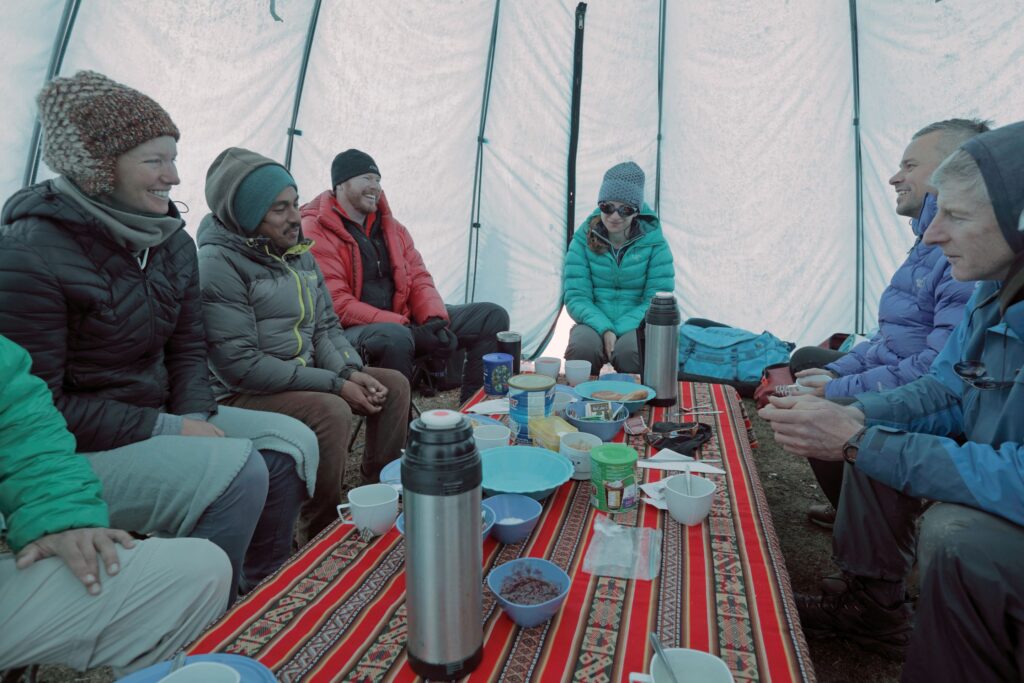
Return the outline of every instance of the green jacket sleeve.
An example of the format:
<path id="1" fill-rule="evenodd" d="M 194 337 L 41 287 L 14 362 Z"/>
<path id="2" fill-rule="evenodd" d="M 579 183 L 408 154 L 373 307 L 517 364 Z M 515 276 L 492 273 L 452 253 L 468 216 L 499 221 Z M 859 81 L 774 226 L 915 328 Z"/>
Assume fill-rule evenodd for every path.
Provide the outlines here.
<path id="1" fill-rule="evenodd" d="M 6 518 L 9 529 L 8 542 L 15 552 L 42 536 L 75 528 L 109 527 L 108 509 L 101 497 L 101 485 L 85 457 L 75 453 L 75 438 L 68 432 L 64 419 L 54 406 L 52 396 L 44 382 L 30 373 L 30 355 L 5 337 L 0 336 L 0 429 L 0 510 Z"/>
<path id="2" fill-rule="evenodd" d="M 576 322 L 592 328 L 600 335 L 615 328 L 612 322 L 597 306 L 595 301 L 593 277 L 588 256 L 585 240 L 574 238 L 571 242 L 566 255 L 563 274 L 565 306 L 571 318 Z"/>

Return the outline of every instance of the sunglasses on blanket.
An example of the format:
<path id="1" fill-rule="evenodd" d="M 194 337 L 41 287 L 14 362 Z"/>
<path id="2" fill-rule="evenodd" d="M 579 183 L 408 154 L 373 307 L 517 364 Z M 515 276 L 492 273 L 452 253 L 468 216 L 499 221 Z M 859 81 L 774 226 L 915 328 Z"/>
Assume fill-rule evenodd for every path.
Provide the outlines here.
<path id="1" fill-rule="evenodd" d="M 608 215 L 615 213 L 624 218 L 628 218 L 639 212 L 637 211 L 639 210 L 629 205 L 621 205 L 617 207 L 608 202 L 601 202 L 597 206 L 603 214 Z"/>

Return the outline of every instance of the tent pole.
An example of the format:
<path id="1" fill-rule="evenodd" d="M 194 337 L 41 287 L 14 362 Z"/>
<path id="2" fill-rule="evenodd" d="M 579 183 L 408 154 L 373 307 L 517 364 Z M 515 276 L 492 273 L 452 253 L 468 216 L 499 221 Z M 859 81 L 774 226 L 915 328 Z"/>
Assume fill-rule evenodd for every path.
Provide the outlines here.
<path id="1" fill-rule="evenodd" d="M 80 0 L 66 0 L 64 8 L 53 46 L 44 84 L 53 79 L 60 71 L 67 47 L 80 5 Z M 30 144 L 29 155 L 23 177 L 23 185 L 28 186 L 35 183 L 41 158 L 41 125 L 37 115 L 34 125 Z"/>
<path id="2" fill-rule="evenodd" d="M 321 0 L 316 0 L 311 15 L 306 38 L 294 100 L 290 125 L 287 131 L 288 138 L 284 164 L 286 169 L 291 170 L 291 161 L 295 136 L 301 135 L 303 131 L 296 129 L 297 121 L 312 45 L 315 36 L 321 4 Z"/>
<path id="3" fill-rule="evenodd" d="M 667 0 L 661 0 L 660 4 L 659 21 L 658 74 L 658 114 L 657 149 L 655 180 L 655 190 L 654 205 L 655 213 L 660 216 L 660 194 L 662 159 L 662 152 L 663 98 L 665 41 Z"/>
<path id="4" fill-rule="evenodd" d="M 855 160 L 856 214 L 856 241 L 855 332 L 864 335 L 865 327 L 865 245 L 863 199 L 863 172 L 860 109 L 858 31 L 856 0 L 849 0 L 849 10 L 851 26 L 852 65 L 853 73 L 853 116 Z"/>
<path id="5" fill-rule="evenodd" d="M 585 19 L 587 4 L 580 1 L 575 12 L 575 26 L 572 89 L 570 116 L 570 134 L 567 164 L 565 250 L 567 252 L 574 233 L 577 152 L 578 148 L 584 37 Z M 534 353 L 530 357 L 535 358 L 547 345 L 553 336 L 560 315 L 556 315 L 554 320 Z M 558 310 L 560 314 L 564 298 L 564 292 L 560 292 Z"/>
<path id="6" fill-rule="evenodd" d="M 477 139 L 477 150 L 475 163 L 472 195 L 470 240 L 468 250 L 463 303 L 469 303 L 475 300 L 475 289 L 479 247 L 480 217 L 482 184 L 483 152 L 486 141 L 485 134 L 493 72 L 500 7 L 500 0 L 495 0 L 491 34 L 483 90 L 480 121 Z"/>

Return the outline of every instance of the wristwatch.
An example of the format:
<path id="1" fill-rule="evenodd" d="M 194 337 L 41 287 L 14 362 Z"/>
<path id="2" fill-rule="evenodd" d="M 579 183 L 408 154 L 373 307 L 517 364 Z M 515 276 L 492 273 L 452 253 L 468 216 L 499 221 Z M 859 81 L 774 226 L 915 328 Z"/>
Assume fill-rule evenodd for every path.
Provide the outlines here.
<path id="1" fill-rule="evenodd" d="M 842 450 L 843 457 L 845 461 L 851 464 L 855 464 L 860 445 L 866 431 L 867 427 L 862 427 L 849 439 L 844 443 Z"/>

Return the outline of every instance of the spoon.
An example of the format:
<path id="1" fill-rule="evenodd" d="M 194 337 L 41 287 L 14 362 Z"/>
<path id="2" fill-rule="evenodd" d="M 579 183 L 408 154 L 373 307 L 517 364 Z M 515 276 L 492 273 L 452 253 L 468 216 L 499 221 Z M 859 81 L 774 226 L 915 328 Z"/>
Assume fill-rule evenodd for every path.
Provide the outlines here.
<path id="1" fill-rule="evenodd" d="M 671 668 L 664 649 L 660 640 L 655 632 L 651 632 L 649 635 L 649 639 L 655 652 L 658 656 L 667 672 L 672 683 L 679 683 L 679 682 Z"/>

